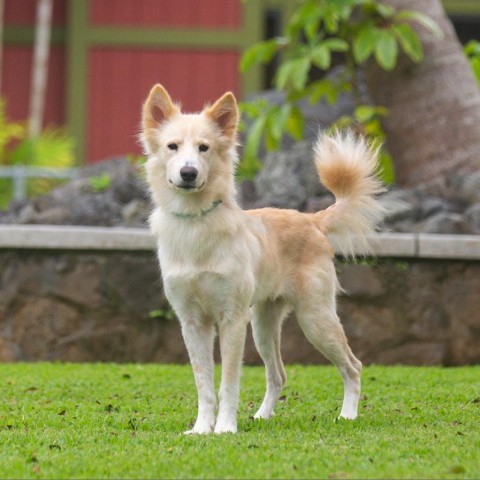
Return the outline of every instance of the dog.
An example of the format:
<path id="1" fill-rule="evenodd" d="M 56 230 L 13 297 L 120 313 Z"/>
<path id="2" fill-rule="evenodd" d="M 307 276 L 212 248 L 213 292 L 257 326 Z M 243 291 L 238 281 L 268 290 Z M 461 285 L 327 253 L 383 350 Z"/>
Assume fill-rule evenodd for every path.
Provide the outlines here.
<path id="1" fill-rule="evenodd" d="M 254 341 L 266 368 L 266 391 L 263 402 L 253 418 L 266 420 L 272 416 L 286 378 L 280 351 L 281 321 L 293 310 L 306 338 L 335 365 L 343 378 L 344 396 L 340 417 L 356 419 L 360 392 L 361 363 L 352 353 L 336 311 L 336 294 L 340 289 L 333 261 L 335 247 L 346 257 L 369 250 L 369 238 L 384 215 L 384 208 L 376 197 L 383 189 L 378 177 L 378 151 L 366 141 L 350 133 L 320 134 L 314 150 L 316 168 L 321 181 L 336 197 L 335 204 L 317 214 L 270 208 L 243 211 L 237 203 L 234 177 L 237 160 L 237 130 L 239 115 L 235 96 L 229 92 L 197 114 L 182 113 L 180 106 L 174 103 L 162 85 L 158 84 L 152 88 L 142 110 L 141 140 L 148 158 L 146 164 L 147 181 L 155 207 L 150 217 L 150 228 L 157 241 L 158 255 L 165 293 L 179 320 L 193 370 L 198 396 L 198 413 L 193 427 L 185 434 L 236 433 L 240 375 L 247 325 L 251 321 Z M 214 384 L 214 339 L 218 328 L 222 368 L 218 413 Z"/>

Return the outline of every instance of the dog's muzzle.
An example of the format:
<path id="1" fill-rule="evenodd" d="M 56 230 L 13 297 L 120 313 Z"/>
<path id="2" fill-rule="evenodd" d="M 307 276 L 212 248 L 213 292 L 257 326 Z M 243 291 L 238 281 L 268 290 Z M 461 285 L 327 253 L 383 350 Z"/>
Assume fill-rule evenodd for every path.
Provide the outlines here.
<path id="1" fill-rule="evenodd" d="M 196 182 L 198 175 L 198 171 L 195 167 L 186 165 L 180 169 L 180 176 L 182 180 L 181 184 L 176 186 L 182 189 L 189 190 L 198 189 L 199 187 Z"/>
<path id="2" fill-rule="evenodd" d="M 191 166 L 183 166 L 180 171 L 180 175 L 183 181 L 187 183 L 193 183 L 196 179 L 198 174 L 198 170 L 195 167 Z"/>

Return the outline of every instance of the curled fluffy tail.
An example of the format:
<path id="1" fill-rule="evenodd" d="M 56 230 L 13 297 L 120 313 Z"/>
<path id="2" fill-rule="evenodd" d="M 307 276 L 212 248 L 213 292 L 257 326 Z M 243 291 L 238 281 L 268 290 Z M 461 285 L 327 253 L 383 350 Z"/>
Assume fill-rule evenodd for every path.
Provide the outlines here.
<path id="1" fill-rule="evenodd" d="M 316 166 L 321 182 L 335 195 L 336 203 L 327 209 L 316 214 L 321 229 L 329 238 L 337 251 L 346 256 L 353 256 L 367 253 L 370 249 L 369 236 L 375 232 L 377 226 L 383 218 L 385 211 L 383 205 L 374 197 L 385 190 L 378 178 L 378 149 L 369 144 L 366 140 L 351 133 L 341 133 L 337 131 L 330 135 L 321 133 L 314 148 Z"/>

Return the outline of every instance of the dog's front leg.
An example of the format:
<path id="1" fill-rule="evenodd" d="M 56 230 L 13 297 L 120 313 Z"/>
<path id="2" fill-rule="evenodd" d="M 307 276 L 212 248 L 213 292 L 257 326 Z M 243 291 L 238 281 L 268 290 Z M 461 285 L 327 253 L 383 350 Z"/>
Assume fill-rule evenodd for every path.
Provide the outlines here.
<path id="1" fill-rule="evenodd" d="M 222 375 L 219 396 L 219 409 L 215 429 L 215 433 L 237 432 L 237 413 L 239 400 L 240 374 L 246 335 L 246 328 L 247 322 L 246 318 L 224 319 L 219 326 L 220 342 L 220 346 L 222 361 Z"/>
<path id="2" fill-rule="evenodd" d="M 213 323 L 204 323 L 200 322 L 195 319 L 189 319 L 181 322 L 183 336 L 190 358 L 198 394 L 198 412 L 196 421 L 193 428 L 185 433 L 188 434 L 205 434 L 212 433 L 215 425 L 215 419 L 216 399 L 214 387 L 214 367 L 213 350 L 215 333 L 215 329 Z"/>

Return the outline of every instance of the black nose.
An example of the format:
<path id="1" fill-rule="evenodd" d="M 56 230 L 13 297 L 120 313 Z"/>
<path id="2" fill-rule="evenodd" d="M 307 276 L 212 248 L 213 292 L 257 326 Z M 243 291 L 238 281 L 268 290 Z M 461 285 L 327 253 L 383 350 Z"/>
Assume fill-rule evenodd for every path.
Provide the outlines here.
<path id="1" fill-rule="evenodd" d="M 191 166 L 185 166 L 181 168 L 180 173 L 181 178 L 186 182 L 193 182 L 196 178 L 198 174 L 198 172 L 196 168 Z"/>

